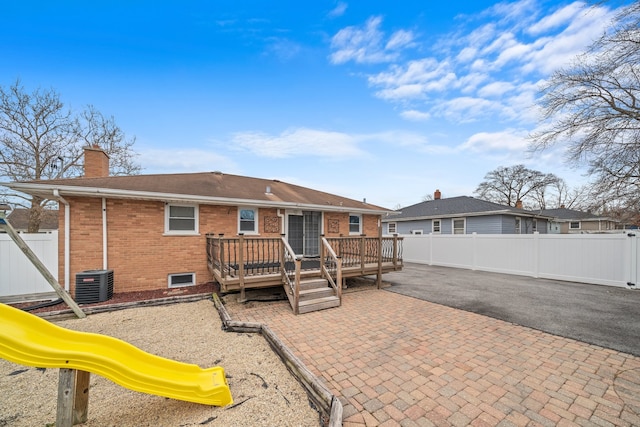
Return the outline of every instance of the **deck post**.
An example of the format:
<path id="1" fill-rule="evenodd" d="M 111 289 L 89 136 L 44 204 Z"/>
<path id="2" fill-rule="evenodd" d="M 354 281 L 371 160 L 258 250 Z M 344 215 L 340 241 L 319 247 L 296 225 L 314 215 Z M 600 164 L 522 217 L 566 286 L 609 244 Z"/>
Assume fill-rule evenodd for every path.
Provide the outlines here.
<path id="1" fill-rule="evenodd" d="M 239 271 L 239 275 L 240 295 L 239 302 L 246 302 L 245 287 L 244 275 L 245 271 L 244 266 L 244 233 L 239 233 L 239 248 L 237 248 L 238 255 Z"/>
<path id="2" fill-rule="evenodd" d="M 398 258 L 398 235 L 396 232 L 393 236 L 393 260 L 394 270 L 397 270 Z"/>
<path id="3" fill-rule="evenodd" d="M 361 273 L 364 273 L 365 267 L 365 242 L 366 234 L 361 234 L 360 237 L 360 253 L 361 269 Z"/>
<path id="4" fill-rule="evenodd" d="M 86 423 L 88 416 L 88 405 L 90 376 L 89 372 L 73 369 L 61 368 L 59 373 L 58 396 L 57 403 L 56 426 L 63 427 L 71 427 L 72 425 Z"/>
<path id="5" fill-rule="evenodd" d="M 295 263 L 295 272 L 294 295 L 294 314 L 297 315 L 299 314 L 299 309 L 300 289 L 301 271 L 301 267 L 302 259 L 296 256 Z"/>
<path id="6" fill-rule="evenodd" d="M 225 234 L 221 233 L 217 236 L 219 236 L 219 254 L 220 268 L 220 274 L 222 278 L 225 278 L 225 272 L 224 274 L 225 268 L 224 258 L 223 237 L 224 235 Z"/>
<path id="7" fill-rule="evenodd" d="M 382 227 L 381 218 L 378 218 L 378 240 L 377 244 L 378 254 L 378 268 L 376 280 L 377 288 L 381 290 L 382 284 L 382 231 Z"/>

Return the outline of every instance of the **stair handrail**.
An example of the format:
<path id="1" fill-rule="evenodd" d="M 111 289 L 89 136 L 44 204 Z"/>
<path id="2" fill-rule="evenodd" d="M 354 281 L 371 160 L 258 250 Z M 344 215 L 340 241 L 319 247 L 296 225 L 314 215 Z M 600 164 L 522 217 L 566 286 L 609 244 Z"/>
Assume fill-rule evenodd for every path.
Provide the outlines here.
<path id="1" fill-rule="evenodd" d="M 322 243 L 321 264 L 321 271 L 322 277 L 326 278 L 329 283 L 334 289 L 336 291 L 336 295 L 341 303 L 342 293 L 342 258 L 338 256 L 327 239 L 323 236 L 321 239 Z M 335 280 L 328 267 L 327 268 L 327 263 L 335 265 Z M 325 251 L 326 249 L 327 256 L 325 256 Z"/>
<path id="2" fill-rule="evenodd" d="M 281 237 L 282 243 L 281 269 L 283 280 L 291 291 L 293 298 L 293 306 L 294 314 L 299 314 L 299 306 L 300 284 L 301 272 L 302 256 L 296 255 L 291 247 L 285 237 Z M 294 262 L 294 270 L 292 271 L 287 268 L 287 260 L 290 260 Z"/>

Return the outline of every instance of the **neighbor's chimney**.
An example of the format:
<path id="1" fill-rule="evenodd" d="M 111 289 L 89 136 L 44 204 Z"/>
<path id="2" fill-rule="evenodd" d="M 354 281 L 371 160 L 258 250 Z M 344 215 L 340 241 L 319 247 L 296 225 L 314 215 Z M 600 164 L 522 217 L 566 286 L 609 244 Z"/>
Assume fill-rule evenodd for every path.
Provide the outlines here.
<path id="1" fill-rule="evenodd" d="M 523 205 L 521 200 L 517 200 L 516 202 L 516 206 L 514 206 L 518 209 L 523 209 Z"/>
<path id="2" fill-rule="evenodd" d="M 434 193 L 434 200 L 438 200 L 441 199 L 441 193 L 439 189 L 436 189 Z"/>
<path id="3" fill-rule="evenodd" d="M 84 178 L 105 177 L 109 177 L 109 157 L 98 145 L 92 145 L 94 146 L 84 148 Z"/>

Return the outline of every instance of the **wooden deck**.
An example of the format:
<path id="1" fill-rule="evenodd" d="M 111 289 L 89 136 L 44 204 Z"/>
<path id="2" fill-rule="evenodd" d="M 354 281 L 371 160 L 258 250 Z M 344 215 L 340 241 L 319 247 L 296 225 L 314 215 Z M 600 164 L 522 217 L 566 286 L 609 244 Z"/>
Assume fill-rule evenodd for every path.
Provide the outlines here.
<path id="1" fill-rule="evenodd" d="M 208 266 L 214 280 L 220 284 L 222 292 L 240 292 L 240 299 L 245 300 L 245 290 L 283 286 L 295 313 L 306 312 L 340 305 L 342 284 L 346 278 L 376 275 L 380 284 L 382 273 L 402 270 L 402 238 L 395 237 L 370 238 L 365 236 L 332 238 L 322 238 L 319 257 L 306 258 L 294 253 L 284 237 L 274 238 L 244 237 L 226 238 L 221 235 L 208 234 L 207 239 L 207 250 Z M 322 295 L 314 300 L 307 295 Z M 326 288 L 331 289 L 331 295 L 327 295 Z"/>

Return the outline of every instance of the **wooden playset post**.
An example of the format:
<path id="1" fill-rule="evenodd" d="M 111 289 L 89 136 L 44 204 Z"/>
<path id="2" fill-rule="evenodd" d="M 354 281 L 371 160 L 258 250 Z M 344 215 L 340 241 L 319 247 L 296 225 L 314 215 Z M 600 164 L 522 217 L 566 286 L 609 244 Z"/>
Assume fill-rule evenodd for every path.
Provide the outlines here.
<path id="1" fill-rule="evenodd" d="M 58 427 L 70 427 L 77 424 L 81 424 L 86 422 L 88 418 L 88 408 L 89 394 L 90 374 L 89 372 L 73 369 L 61 368 L 59 374 L 56 425 Z"/>

